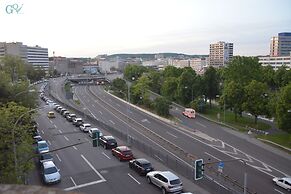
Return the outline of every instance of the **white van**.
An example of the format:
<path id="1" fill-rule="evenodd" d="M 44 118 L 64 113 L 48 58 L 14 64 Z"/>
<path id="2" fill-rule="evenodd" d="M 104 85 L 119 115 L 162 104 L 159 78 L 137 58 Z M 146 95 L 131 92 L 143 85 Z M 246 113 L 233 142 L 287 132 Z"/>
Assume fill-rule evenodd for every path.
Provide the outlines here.
<path id="1" fill-rule="evenodd" d="M 190 118 L 195 118 L 196 117 L 196 113 L 194 109 L 190 108 L 185 108 L 185 109 L 182 114 L 187 117 Z"/>

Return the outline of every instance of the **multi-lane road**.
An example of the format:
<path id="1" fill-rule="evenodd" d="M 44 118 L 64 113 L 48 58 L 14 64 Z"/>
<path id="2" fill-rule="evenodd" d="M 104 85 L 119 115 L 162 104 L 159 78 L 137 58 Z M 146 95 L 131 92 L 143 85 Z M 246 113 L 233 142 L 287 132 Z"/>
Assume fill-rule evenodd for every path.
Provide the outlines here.
<path id="1" fill-rule="evenodd" d="M 152 143 L 153 139 L 146 137 L 147 133 L 143 134 L 138 128 L 150 130 L 181 148 L 195 158 L 203 158 L 204 161 L 211 162 L 222 160 L 244 159 L 248 165 L 245 165 L 240 161 L 227 162 L 223 169 L 223 173 L 238 181 L 241 186 L 244 182 L 244 173 L 247 172 L 247 186 L 251 192 L 264 193 L 284 193 L 285 191 L 277 187 L 272 184 L 272 177 L 277 176 L 286 176 L 291 174 L 291 157 L 287 154 L 263 144 L 247 136 L 210 122 L 199 117 L 194 120 L 190 120 L 181 116 L 181 109 L 175 108 L 170 112 L 181 121 L 174 125 L 160 120 L 141 111 L 119 100 L 105 92 L 101 87 L 95 86 L 85 87 L 87 86 L 75 86 L 75 94 L 81 102 L 81 105 L 87 113 L 92 115 L 94 118 L 99 119 L 111 126 L 130 134 L 132 136 L 139 139 L 167 152 L 167 146 Z M 197 183 L 212 193 L 223 193 L 227 192 L 223 187 L 220 178 L 207 171 L 206 167 L 206 175 L 215 179 L 219 182 L 218 185 L 205 179 Z M 52 93 L 56 95 L 61 101 L 68 101 L 63 97 L 61 84 L 63 82 L 59 79 L 51 82 Z M 127 122 L 126 117 L 129 116 L 134 122 Z M 189 160 L 184 161 L 191 165 Z M 216 169 L 216 164 L 211 165 Z"/>

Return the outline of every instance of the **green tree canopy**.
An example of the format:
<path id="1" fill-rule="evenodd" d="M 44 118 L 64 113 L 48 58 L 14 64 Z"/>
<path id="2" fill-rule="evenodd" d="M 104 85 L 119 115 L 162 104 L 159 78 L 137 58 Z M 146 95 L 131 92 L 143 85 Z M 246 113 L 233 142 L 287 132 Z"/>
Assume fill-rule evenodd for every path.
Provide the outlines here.
<path id="1" fill-rule="evenodd" d="M 138 78 L 142 76 L 144 72 L 146 72 L 149 70 L 146 67 L 138 65 L 129 65 L 125 67 L 124 71 L 124 75 L 125 79 L 130 80 L 128 81 L 133 81 L 132 77 L 133 78 L 135 78 L 133 79 L 138 80 Z"/>
<path id="2" fill-rule="evenodd" d="M 161 94 L 168 99 L 172 101 L 175 101 L 176 100 L 176 96 L 178 85 L 178 78 L 172 77 L 168 77 L 164 80 L 161 90 Z"/>
<path id="3" fill-rule="evenodd" d="M 156 112 L 157 110 L 158 115 L 164 116 L 168 117 L 166 116 L 169 116 L 170 103 L 166 98 L 162 97 L 159 97 L 154 100 L 154 105 Z"/>
<path id="4" fill-rule="evenodd" d="M 183 72 L 183 69 L 172 66 L 168 66 L 164 69 L 163 74 L 163 75 L 165 78 L 170 77 L 174 77 L 178 78 Z"/>
<path id="5" fill-rule="evenodd" d="M 282 88 L 281 89 L 279 94 L 278 95 L 277 104 L 276 109 L 277 121 L 279 128 L 291 133 L 291 83 L 288 84 L 288 85 Z"/>
<path id="6" fill-rule="evenodd" d="M 210 106 L 211 108 L 211 103 L 212 99 L 215 99 L 216 95 L 219 94 L 219 75 L 214 67 L 210 66 L 206 71 L 204 75 L 204 85 L 205 95 L 208 100 L 209 98 Z"/>

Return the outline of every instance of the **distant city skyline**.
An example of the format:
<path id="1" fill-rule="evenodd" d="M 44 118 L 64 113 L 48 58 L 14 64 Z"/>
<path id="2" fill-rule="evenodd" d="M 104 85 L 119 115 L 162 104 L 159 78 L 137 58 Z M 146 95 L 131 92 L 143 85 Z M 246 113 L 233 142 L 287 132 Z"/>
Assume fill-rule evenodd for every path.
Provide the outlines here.
<path id="1" fill-rule="evenodd" d="M 233 42 L 234 55 L 268 55 L 270 51 L 270 42 L 271 38 L 281 32 L 291 32 L 291 14 L 290 10 L 291 0 L 242 0 L 238 1 L 228 0 L 125 0 L 104 0 L 62 1 L 52 0 L 48 1 L 26 0 L 0 0 L 0 15 L 1 27 L 0 42 L 22 42 L 27 45 L 38 45 L 49 49 L 49 55 L 52 56 L 54 50 L 56 56 L 75 57 L 94 57 L 100 54 L 133 53 L 157 53 L 172 52 L 188 54 L 209 54 L 209 45 L 218 41 Z M 7 9 L 7 5 L 16 5 L 21 5 L 21 9 L 12 13 Z"/>

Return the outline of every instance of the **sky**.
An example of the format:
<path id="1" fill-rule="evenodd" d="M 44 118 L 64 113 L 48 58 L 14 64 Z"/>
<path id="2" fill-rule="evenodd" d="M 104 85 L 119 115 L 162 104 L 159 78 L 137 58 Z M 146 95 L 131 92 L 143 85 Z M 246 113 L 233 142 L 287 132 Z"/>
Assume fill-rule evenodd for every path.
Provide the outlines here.
<path id="1" fill-rule="evenodd" d="M 0 0 L 0 42 L 21 42 L 30 46 L 38 45 L 49 49 L 49 55 L 52 56 L 54 51 L 56 56 L 75 57 L 94 57 L 100 54 L 133 53 L 150 53 L 173 52 L 189 54 L 209 54 L 209 44 L 221 41 L 234 42 L 234 55 L 252 56 L 269 54 L 269 46 L 271 37 L 276 35 L 280 32 L 291 32 L 291 0 L 72 0 Z"/>

